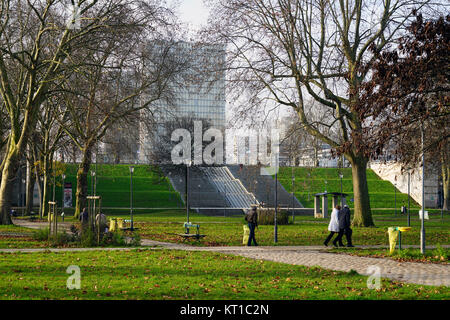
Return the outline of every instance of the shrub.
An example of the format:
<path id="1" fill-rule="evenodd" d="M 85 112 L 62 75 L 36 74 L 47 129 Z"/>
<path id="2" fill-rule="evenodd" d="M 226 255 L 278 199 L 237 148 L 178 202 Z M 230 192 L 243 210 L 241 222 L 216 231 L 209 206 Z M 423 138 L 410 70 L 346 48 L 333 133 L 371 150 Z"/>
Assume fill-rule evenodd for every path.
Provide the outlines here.
<path id="1" fill-rule="evenodd" d="M 49 236 L 49 228 L 47 227 L 48 228 L 39 229 L 33 232 L 32 238 L 39 241 L 44 241 L 48 240 Z"/>
<path id="2" fill-rule="evenodd" d="M 273 225 L 274 223 L 275 210 L 271 209 L 258 209 L 258 224 L 261 225 Z M 278 209 L 277 216 L 277 224 L 280 225 L 287 225 L 289 222 L 289 216 L 287 212 L 282 212 Z"/>

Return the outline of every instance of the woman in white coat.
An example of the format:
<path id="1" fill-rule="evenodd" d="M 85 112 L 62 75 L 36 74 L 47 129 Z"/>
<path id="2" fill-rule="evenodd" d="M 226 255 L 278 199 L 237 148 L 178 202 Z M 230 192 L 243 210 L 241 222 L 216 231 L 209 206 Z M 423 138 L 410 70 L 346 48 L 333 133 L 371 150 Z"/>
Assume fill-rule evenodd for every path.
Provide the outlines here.
<path id="1" fill-rule="evenodd" d="M 330 221 L 328 227 L 328 231 L 329 229 L 330 233 L 324 242 L 324 245 L 327 246 L 329 242 L 335 234 L 338 234 L 340 230 L 339 227 L 339 222 L 338 218 L 339 212 L 341 208 L 338 204 L 332 211 Z M 337 247 L 337 243 L 333 242 L 334 246 Z"/>

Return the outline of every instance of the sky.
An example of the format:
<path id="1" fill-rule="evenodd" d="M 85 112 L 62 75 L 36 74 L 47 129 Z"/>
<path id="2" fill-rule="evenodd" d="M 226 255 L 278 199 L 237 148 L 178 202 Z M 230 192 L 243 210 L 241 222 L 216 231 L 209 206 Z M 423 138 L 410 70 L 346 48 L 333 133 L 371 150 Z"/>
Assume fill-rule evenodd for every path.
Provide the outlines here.
<path id="1" fill-rule="evenodd" d="M 190 24 L 196 29 L 203 25 L 207 22 L 209 12 L 205 5 L 204 6 L 203 0 L 177 0 L 180 4 L 179 9 L 180 19 L 181 17 L 182 21 Z"/>

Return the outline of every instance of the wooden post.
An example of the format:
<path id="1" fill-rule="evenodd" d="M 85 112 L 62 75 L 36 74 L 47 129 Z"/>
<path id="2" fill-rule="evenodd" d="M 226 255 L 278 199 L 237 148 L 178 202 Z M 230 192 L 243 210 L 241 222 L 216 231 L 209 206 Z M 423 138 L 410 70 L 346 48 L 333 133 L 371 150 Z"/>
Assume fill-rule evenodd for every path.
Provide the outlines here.
<path id="1" fill-rule="evenodd" d="M 328 198 L 325 194 L 322 198 L 322 218 L 326 218 L 328 213 Z"/>
<path id="2" fill-rule="evenodd" d="M 338 197 L 337 195 L 333 195 L 332 201 L 332 205 L 334 209 L 336 206 L 337 204 L 338 206 Z"/>
<path id="3" fill-rule="evenodd" d="M 317 218 L 320 213 L 321 209 L 320 204 L 320 196 L 315 196 L 314 205 L 314 217 Z"/>

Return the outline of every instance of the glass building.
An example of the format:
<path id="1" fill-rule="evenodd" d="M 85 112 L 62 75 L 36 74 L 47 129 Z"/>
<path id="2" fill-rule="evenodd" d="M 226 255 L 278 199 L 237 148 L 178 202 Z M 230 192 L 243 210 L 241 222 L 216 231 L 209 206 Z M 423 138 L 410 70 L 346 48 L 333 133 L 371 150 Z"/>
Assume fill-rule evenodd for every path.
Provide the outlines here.
<path id="1" fill-rule="evenodd" d="M 151 106 L 151 121 L 144 121 L 146 115 L 141 114 L 142 119 L 140 129 L 140 144 L 138 152 L 138 158 L 140 163 L 147 163 L 151 162 L 149 158 L 153 146 L 159 141 L 160 137 L 172 134 L 166 131 L 164 123 L 185 117 L 197 120 L 203 120 L 212 127 L 225 133 L 226 119 L 225 108 L 226 104 L 225 95 L 225 72 L 218 69 L 225 63 L 225 51 L 223 46 L 207 44 L 199 45 L 186 42 L 179 42 L 172 46 L 175 56 L 175 61 L 181 61 L 186 64 L 186 68 L 181 70 L 179 76 L 175 77 L 174 83 L 171 83 L 171 98 L 163 100 Z M 154 122 L 150 127 L 144 123 Z"/>

